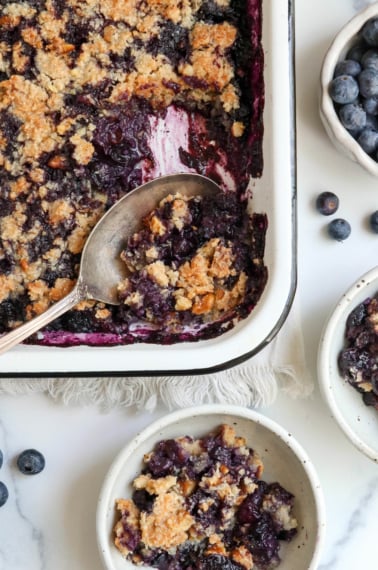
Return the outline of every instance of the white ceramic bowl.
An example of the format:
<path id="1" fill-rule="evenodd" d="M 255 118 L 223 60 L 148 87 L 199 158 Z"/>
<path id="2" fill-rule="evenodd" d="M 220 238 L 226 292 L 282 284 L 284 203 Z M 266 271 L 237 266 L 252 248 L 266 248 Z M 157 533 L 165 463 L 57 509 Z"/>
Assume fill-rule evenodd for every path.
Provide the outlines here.
<path id="1" fill-rule="evenodd" d="M 334 104 L 329 94 L 329 85 L 333 78 L 335 68 L 337 63 L 343 59 L 350 48 L 356 41 L 357 35 L 365 23 L 370 19 L 378 16 L 378 1 L 360 12 L 344 26 L 336 36 L 326 54 L 323 63 L 321 72 L 320 89 L 320 115 L 326 130 L 330 138 L 336 147 L 353 160 L 358 163 L 372 175 L 378 176 L 378 163 L 365 153 L 357 142 L 348 132 L 341 123 L 335 110 Z"/>
<path id="2" fill-rule="evenodd" d="M 237 406 L 207 405 L 172 413 L 153 423 L 133 439 L 120 453 L 112 465 L 104 482 L 99 499 L 97 513 L 97 536 L 99 549 L 104 566 L 107 570 L 128 570 L 135 569 L 134 565 L 123 558 L 113 544 L 112 530 L 115 522 L 115 499 L 125 497 L 131 497 L 132 490 L 131 482 L 141 471 L 143 455 L 152 449 L 157 442 L 163 439 L 186 435 L 197 437 L 204 435 L 223 423 L 229 423 L 234 426 L 238 435 L 246 438 L 248 444 L 259 453 L 265 466 L 263 479 L 267 481 L 277 481 L 296 496 L 294 514 L 299 522 L 298 534 L 289 544 L 283 543 L 281 550 L 282 560 L 279 570 L 313 570 L 317 569 L 325 528 L 325 516 L 322 491 L 316 474 L 311 462 L 304 451 L 292 436 L 274 422 L 255 412 Z"/>
<path id="3" fill-rule="evenodd" d="M 338 356 L 344 344 L 344 338 L 346 323 L 348 316 L 354 308 L 366 299 L 378 292 L 378 266 L 358 279 L 348 291 L 342 296 L 324 328 L 320 341 L 318 357 L 318 377 L 322 394 L 330 409 L 332 415 L 350 441 L 363 453 L 373 461 L 378 462 L 378 412 L 373 408 L 365 405 L 360 394 L 341 377 L 338 367 Z"/>

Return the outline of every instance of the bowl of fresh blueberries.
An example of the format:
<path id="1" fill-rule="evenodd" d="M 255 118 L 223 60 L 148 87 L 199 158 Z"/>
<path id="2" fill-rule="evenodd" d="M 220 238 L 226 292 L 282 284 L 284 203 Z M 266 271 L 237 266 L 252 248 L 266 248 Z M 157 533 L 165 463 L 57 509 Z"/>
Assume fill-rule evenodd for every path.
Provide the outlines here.
<path id="1" fill-rule="evenodd" d="M 320 115 L 328 135 L 339 150 L 358 163 L 374 176 L 378 176 L 378 2 L 362 10 L 342 28 L 333 41 L 324 58 L 321 75 Z"/>

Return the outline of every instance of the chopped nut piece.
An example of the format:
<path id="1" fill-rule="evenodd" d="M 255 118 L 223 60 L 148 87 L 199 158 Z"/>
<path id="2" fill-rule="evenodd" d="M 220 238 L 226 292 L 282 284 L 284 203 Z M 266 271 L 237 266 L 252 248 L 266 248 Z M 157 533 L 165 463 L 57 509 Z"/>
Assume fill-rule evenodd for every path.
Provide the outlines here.
<path id="1" fill-rule="evenodd" d="M 250 570 L 254 567 L 253 558 L 251 552 L 249 552 L 245 546 L 241 546 L 231 551 L 231 557 L 234 561 L 242 566 L 246 570 Z"/>
<path id="2" fill-rule="evenodd" d="M 51 168 L 56 169 L 63 169 L 67 168 L 67 163 L 65 157 L 64 157 L 60 155 L 56 155 L 51 158 L 48 162 L 48 166 Z"/>

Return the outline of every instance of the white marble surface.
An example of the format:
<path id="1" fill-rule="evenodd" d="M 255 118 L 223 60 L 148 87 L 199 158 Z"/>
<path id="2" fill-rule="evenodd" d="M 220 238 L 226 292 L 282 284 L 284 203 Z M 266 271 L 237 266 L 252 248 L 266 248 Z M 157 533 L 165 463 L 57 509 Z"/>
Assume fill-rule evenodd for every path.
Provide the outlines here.
<path id="1" fill-rule="evenodd" d="M 92 408 L 67 408 L 37 396 L 0 397 L 0 447 L 6 455 L 0 476 L 11 492 L 8 502 L 0 511 L 0 570 L 101 570 L 95 539 L 95 517 L 96 501 L 103 478 L 115 454 L 139 430 L 167 411 L 159 410 L 151 414 L 128 409 L 103 414 Z M 296 0 L 296 13 L 298 144 L 299 277 L 298 292 L 304 325 L 306 356 L 316 383 L 316 352 L 321 330 L 329 312 L 340 296 L 359 276 L 377 263 L 378 237 L 369 232 L 366 221 L 370 212 L 378 208 L 378 181 L 338 153 L 330 143 L 320 122 L 317 109 L 317 84 L 322 58 L 338 28 L 367 3 L 360 0 Z M 293 401 L 280 394 L 276 403 L 262 412 L 280 423 L 297 438 L 313 460 L 324 490 L 328 519 L 327 532 L 319 570 L 375 570 L 378 566 L 376 555 L 376 538 L 378 534 L 378 466 L 356 451 L 334 423 L 316 389 L 311 399 Z M 327 219 L 314 212 L 314 200 L 317 194 L 326 189 L 336 192 L 341 199 L 340 214 L 352 223 L 352 236 L 344 243 L 330 242 L 324 230 Z M 17 472 L 14 462 L 18 452 L 33 446 L 46 455 L 46 469 L 38 476 L 26 477 Z"/>

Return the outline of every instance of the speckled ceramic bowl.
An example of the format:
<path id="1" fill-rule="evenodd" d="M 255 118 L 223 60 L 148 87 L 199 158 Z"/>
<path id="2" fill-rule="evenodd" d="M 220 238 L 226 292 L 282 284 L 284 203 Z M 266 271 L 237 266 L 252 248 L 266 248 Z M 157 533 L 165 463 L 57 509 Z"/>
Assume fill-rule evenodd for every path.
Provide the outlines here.
<path id="1" fill-rule="evenodd" d="M 187 435 L 198 437 L 205 435 L 223 423 L 231 424 L 238 435 L 246 438 L 248 444 L 258 452 L 265 466 L 263 480 L 270 482 L 277 481 L 295 495 L 294 515 L 299 522 L 298 534 L 291 542 L 283 544 L 280 551 L 282 560 L 279 570 L 315 570 L 318 566 L 325 529 L 325 517 L 322 493 L 316 472 L 305 452 L 292 436 L 276 423 L 253 411 L 236 406 L 208 405 L 175 412 L 165 416 L 148 427 L 134 438 L 120 453 L 112 465 L 104 482 L 98 503 L 97 516 L 97 540 L 105 570 L 131 570 L 136 567 L 124 558 L 113 544 L 113 530 L 115 522 L 115 499 L 131 496 L 132 490 L 131 482 L 141 471 L 143 455 L 151 450 L 156 443 L 164 439 Z"/>
<path id="2" fill-rule="evenodd" d="M 339 61 L 343 60 L 351 46 L 356 42 L 357 36 L 364 24 L 370 19 L 378 16 L 378 1 L 359 13 L 344 26 L 336 36 L 325 56 L 322 67 L 320 85 L 320 115 L 326 130 L 330 138 L 338 149 L 354 161 L 358 163 L 372 175 L 378 176 L 378 163 L 369 156 L 360 146 L 344 127 L 340 121 L 336 112 L 334 104 L 329 94 L 329 85 L 333 78 L 336 65 Z"/>
<path id="3" fill-rule="evenodd" d="M 318 357 L 318 375 L 321 391 L 333 417 L 352 444 L 373 461 L 378 462 L 378 411 L 365 405 L 360 394 L 339 374 L 338 359 L 340 352 L 344 345 L 344 338 L 347 319 L 352 310 L 365 300 L 378 292 L 378 266 L 358 279 L 348 291 L 344 293 L 336 306 L 324 328 L 320 341 Z"/>

